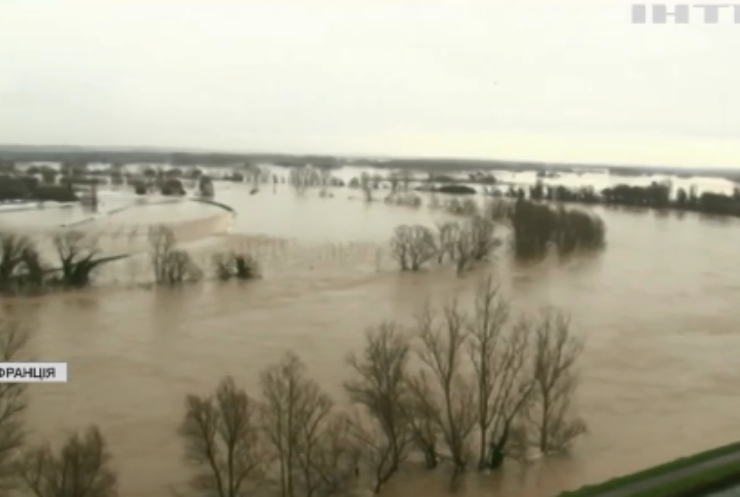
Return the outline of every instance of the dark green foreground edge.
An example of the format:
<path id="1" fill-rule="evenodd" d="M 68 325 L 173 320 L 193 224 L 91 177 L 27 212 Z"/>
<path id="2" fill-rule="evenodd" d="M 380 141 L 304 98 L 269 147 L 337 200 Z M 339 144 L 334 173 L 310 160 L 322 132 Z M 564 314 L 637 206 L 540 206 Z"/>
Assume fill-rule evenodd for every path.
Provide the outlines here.
<path id="1" fill-rule="evenodd" d="M 599 484 L 586 486 L 574 491 L 563 492 L 557 497 L 700 497 L 712 492 L 721 490 L 740 483 L 740 441 L 732 444 L 679 459 L 635 473 L 615 478 Z"/>

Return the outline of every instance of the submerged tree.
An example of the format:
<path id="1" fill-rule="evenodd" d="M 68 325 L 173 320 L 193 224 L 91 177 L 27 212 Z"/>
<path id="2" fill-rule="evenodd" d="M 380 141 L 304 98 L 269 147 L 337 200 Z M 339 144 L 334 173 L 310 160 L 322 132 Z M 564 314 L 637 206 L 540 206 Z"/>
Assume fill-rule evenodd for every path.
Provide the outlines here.
<path id="1" fill-rule="evenodd" d="M 360 177 L 359 183 L 364 195 L 366 202 L 373 202 L 373 190 L 374 186 L 373 183 L 373 179 L 367 172 L 363 172 Z"/>
<path id="2" fill-rule="evenodd" d="M 66 231 L 55 236 L 53 241 L 60 263 L 61 276 L 59 281 L 64 288 L 82 288 L 90 285 L 92 273 L 104 263 L 121 258 L 122 256 L 102 257 L 96 239 L 81 231 Z"/>
<path id="3" fill-rule="evenodd" d="M 344 386 L 351 402 L 360 408 L 361 415 L 356 418 L 353 426 L 355 437 L 364 449 L 366 460 L 374 475 L 374 492 L 379 493 L 385 483 L 398 471 L 408 455 L 411 439 L 408 420 L 408 409 L 407 370 L 410 353 L 410 344 L 401 331 L 394 323 L 382 323 L 377 329 L 367 329 L 365 345 L 361 355 L 350 354 L 348 361 L 354 373 L 353 378 L 345 382 Z"/>
<path id="4" fill-rule="evenodd" d="M 16 487 L 16 460 L 25 440 L 25 432 L 23 422 L 23 415 L 27 407 L 26 390 L 26 385 L 22 383 L 0 383 L 0 494 L 7 495 Z M 30 336 L 27 328 L 22 321 L 6 318 L 0 318 L 0 362 L 12 362 L 21 360 L 21 354 Z"/>
<path id="5" fill-rule="evenodd" d="M 150 227 L 148 235 L 150 247 L 150 256 L 156 285 L 177 286 L 187 282 L 200 280 L 202 276 L 202 271 L 192 259 L 187 251 L 177 249 L 177 242 L 172 228 L 162 225 Z"/>
<path id="6" fill-rule="evenodd" d="M 9 232 L 1 232 L 0 237 L 0 291 L 17 294 L 29 291 L 38 291 L 44 287 L 48 273 L 48 269 L 41 259 L 41 255 L 32 239 L 28 236 Z"/>
<path id="7" fill-rule="evenodd" d="M 495 236 L 495 225 L 492 220 L 487 219 L 481 216 L 475 216 L 467 221 L 464 230 L 470 239 L 471 258 L 476 261 L 483 261 L 489 258 L 493 252 L 501 243 Z"/>
<path id="8" fill-rule="evenodd" d="M 71 434 L 57 455 L 48 444 L 27 451 L 18 466 L 21 479 L 26 489 L 36 497 L 117 497 L 117 475 L 110 465 L 111 457 L 104 437 L 96 426 L 92 426 L 83 432 Z"/>
<path id="9" fill-rule="evenodd" d="M 330 495 L 345 491 L 352 481 L 355 467 L 355 457 L 347 439 L 342 437 L 348 433 L 344 418 L 333 414 L 333 401 L 320 387 L 316 381 L 306 376 L 305 366 L 295 354 L 287 354 L 281 362 L 267 369 L 261 376 L 263 400 L 261 410 L 261 417 L 267 441 L 276 457 L 277 465 L 278 485 L 281 495 L 287 497 L 303 496 L 308 497 Z"/>
<path id="10" fill-rule="evenodd" d="M 416 327 L 421 343 L 418 356 L 426 367 L 413 381 L 416 385 L 413 392 L 432 391 L 434 396 L 423 400 L 432 408 L 445 444 L 450 453 L 455 475 L 466 469 L 470 454 L 470 438 L 476 424 L 475 391 L 464 366 L 466 359 L 464 355 L 467 337 L 466 318 L 457 301 L 452 299 L 444 308 L 440 321 L 428 304 L 418 313 Z"/>
<path id="11" fill-rule="evenodd" d="M 517 323 L 507 329 L 510 317 L 510 303 L 501 296 L 499 288 L 490 276 L 481 282 L 476 294 L 474 316 L 468 325 L 470 340 L 468 345 L 470 357 L 475 372 L 476 402 L 478 410 L 479 448 L 478 469 L 496 469 L 502 464 L 515 420 L 521 414 L 533 391 L 534 383 L 531 366 L 530 329 L 525 322 Z"/>
<path id="12" fill-rule="evenodd" d="M 529 407 L 527 415 L 534 429 L 538 449 L 545 454 L 561 450 L 567 447 L 573 439 L 586 432 L 587 427 L 584 421 L 573 414 L 575 392 L 578 379 L 575 365 L 584 347 L 584 341 L 573 335 L 570 326 L 570 317 L 563 312 L 553 308 L 545 308 L 534 323 L 534 379 L 533 392 L 535 403 Z"/>
<path id="13" fill-rule="evenodd" d="M 239 497 L 259 486 L 265 477 L 265 470 L 268 464 L 267 453 L 261 437 L 258 418 L 259 410 L 257 402 L 251 399 L 243 389 L 237 388 L 232 378 L 228 377 L 221 381 L 214 395 L 203 397 L 190 394 L 186 399 L 186 412 L 178 432 L 185 442 L 185 460 L 197 471 L 190 483 L 191 488 L 200 493 L 211 492 L 219 497 Z"/>
<path id="14" fill-rule="evenodd" d="M 605 246 L 605 227 L 603 221 L 597 215 L 574 209 L 567 209 L 561 206 L 556 208 L 549 205 L 536 203 L 531 201 L 519 199 L 515 203 L 510 212 L 509 220 L 512 228 L 512 244 L 515 254 L 521 258 L 537 258 L 545 256 L 551 249 L 555 249 L 560 256 L 566 256 L 581 250 L 599 250 Z"/>
<path id="15" fill-rule="evenodd" d="M 432 230 L 422 225 L 403 225 L 397 227 L 391 240 L 391 248 L 393 256 L 398 262 L 402 271 L 419 271 L 424 264 L 431 260 L 437 255 L 438 251 L 434 234 Z"/>
<path id="16" fill-rule="evenodd" d="M 457 222 L 447 222 L 437 225 L 438 233 L 438 250 L 437 259 L 440 264 L 444 263 L 446 257 L 451 260 L 455 260 L 457 243 L 459 239 L 461 230 L 460 224 Z"/>
<path id="17" fill-rule="evenodd" d="M 217 277 L 224 282 L 233 278 L 244 280 L 254 279 L 260 277 L 260 268 L 259 261 L 249 254 L 242 254 L 232 251 L 214 254 L 212 258 L 214 268 Z"/>

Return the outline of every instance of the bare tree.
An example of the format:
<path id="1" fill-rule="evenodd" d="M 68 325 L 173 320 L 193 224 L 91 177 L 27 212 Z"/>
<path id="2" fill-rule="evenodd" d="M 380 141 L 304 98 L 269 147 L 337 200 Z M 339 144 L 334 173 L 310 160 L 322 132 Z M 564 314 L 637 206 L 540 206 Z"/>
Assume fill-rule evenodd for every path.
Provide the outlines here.
<path id="1" fill-rule="evenodd" d="M 173 230 L 163 224 L 149 228 L 150 257 L 154 273 L 156 283 L 160 285 L 177 286 L 189 281 L 196 281 L 202 278 L 202 271 L 186 251 L 177 248 L 177 243 Z"/>
<path id="2" fill-rule="evenodd" d="M 82 433 L 71 434 L 58 454 L 54 453 L 48 444 L 29 450 L 19 463 L 18 470 L 22 481 L 27 490 L 36 497 L 114 497 L 118 495 L 116 473 L 110 466 L 111 457 L 104 437 L 96 426 L 91 426 Z"/>
<path id="3" fill-rule="evenodd" d="M 414 271 L 418 271 L 425 263 L 434 258 L 438 251 L 435 238 L 432 230 L 424 226 L 418 225 L 403 225 L 397 227 L 391 240 L 391 249 L 393 255 L 399 263 L 401 270 L 405 271 L 409 270 Z"/>
<path id="4" fill-rule="evenodd" d="M 0 236 L 0 281 L 4 283 L 10 280 L 17 271 L 17 267 L 23 262 L 23 252 L 34 245 L 29 237 L 12 233 L 2 233 Z"/>
<path id="5" fill-rule="evenodd" d="M 489 437 L 489 448 L 487 456 L 487 468 L 496 469 L 502 464 L 505 455 L 511 455 L 511 441 L 516 441 L 516 423 L 524 417 L 528 404 L 532 398 L 535 385 L 532 372 L 531 341 L 531 328 L 527 319 L 520 319 L 512 327 L 502 345 L 498 359 L 498 379 L 494 396 L 494 416 Z"/>
<path id="6" fill-rule="evenodd" d="M 534 392 L 536 403 L 529 411 L 529 417 L 533 424 L 537 438 L 537 445 L 541 452 L 545 454 L 563 449 L 576 437 L 586 432 L 586 425 L 580 418 L 573 416 L 572 411 L 575 392 L 578 380 L 575 364 L 584 348 L 584 341 L 572 334 L 570 326 L 570 317 L 562 311 L 552 308 L 544 308 L 534 328 Z"/>
<path id="7" fill-rule="evenodd" d="M 498 198 L 486 200 L 484 207 L 485 216 L 496 222 L 507 221 L 513 213 L 513 204 L 510 200 Z"/>
<path id="8" fill-rule="evenodd" d="M 489 431 L 496 415 L 495 398 L 499 369 L 502 365 L 496 361 L 505 327 L 509 317 L 509 303 L 499 298 L 499 288 L 493 285 L 493 280 L 490 275 L 478 288 L 475 298 L 475 317 L 468 325 L 470 336 L 469 349 L 471 361 L 475 371 L 479 434 L 480 440 L 479 468 L 484 470 Z"/>
<path id="9" fill-rule="evenodd" d="M 391 190 L 391 194 L 393 194 L 397 192 L 399 188 L 399 184 L 401 179 L 401 177 L 398 171 L 393 171 L 388 175 L 388 180 L 390 184 Z"/>
<path id="10" fill-rule="evenodd" d="M 515 420 L 522 412 L 533 391 L 534 383 L 531 372 L 530 341 L 530 328 L 527 321 L 518 322 L 509 332 L 506 327 L 510 314 L 510 303 L 501 296 L 499 287 L 495 283 L 491 275 L 479 284 L 476 294 L 474 319 L 469 323 L 469 353 L 475 372 L 479 435 L 480 439 L 478 469 L 495 469 L 501 465 L 507 444 L 512 434 L 512 426 Z"/>
<path id="11" fill-rule="evenodd" d="M 254 257 L 247 253 L 239 253 L 234 251 L 215 253 L 212 257 L 212 261 L 215 272 L 219 280 L 226 281 L 235 278 L 243 280 L 255 279 L 260 277 L 261 271 L 259 261 Z"/>
<path id="12" fill-rule="evenodd" d="M 418 382 L 433 381 L 438 394 L 432 399 L 426 400 L 434 409 L 439 427 L 452 458 L 455 474 L 465 470 L 470 456 L 469 440 L 476 423 L 475 392 L 463 368 L 465 343 L 467 339 L 466 324 L 466 317 L 460 309 L 457 301 L 453 300 L 445 306 L 441 326 L 427 302 L 417 317 L 417 328 L 422 345 L 419 351 L 419 357 L 428 368 L 431 378 L 427 380 L 427 373 L 421 370 Z"/>
<path id="13" fill-rule="evenodd" d="M 493 221 L 477 215 L 467 221 L 464 229 L 470 238 L 471 252 L 471 256 L 474 261 L 481 261 L 486 260 L 497 247 L 501 245 L 501 241 L 495 237 L 495 225 Z"/>
<path id="14" fill-rule="evenodd" d="M 380 189 L 383 178 L 379 173 L 374 173 L 372 176 L 372 185 L 373 189 Z"/>
<path id="15" fill-rule="evenodd" d="M 8 232 L 0 233 L 0 290 L 11 293 L 19 293 L 28 289 L 36 290 L 43 287 L 47 273 L 47 269 L 36 246 L 30 237 Z"/>
<path id="16" fill-rule="evenodd" d="M 334 414 L 324 428 L 316 450 L 312 451 L 311 464 L 312 470 L 315 474 L 312 480 L 316 482 L 312 487 L 314 494 L 323 497 L 331 497 L 337 495 L 343 495 L 356 484 L 356 480 L 361 454 L 358 446 L 352 440 L 350 419 L 346 416 Z M 305 455 L 302 459 L 304 468 L 309 460 Z"/>
<path id="17" fill-rule="evenodd" d="M 401 181 L 404 193 L 409 191 L 409 187 L 412 179 L 412 174 L 410 170 L 406 169 L 404 169 L 401 173 Z"/>
<path id="18" fill-rule="evenodd" d="M 367 173 L 363 172 L 360 177 L 359 184 L 360 182 L 360 186 L 365 196 L 365 200 L 370 203 L 373 199 L 373 184 L 371 176 Z"/>
<path id="19" fill-rule="evenodd" d="M 97 239 L 82 231 L 69 230 L 55 236 L 53 241 L 61 267 L 61 283 L 64 287 L 73 288 L 82 288 L 88 286 L 93 272 L 103 264 L 107 262 L 121 258 L 121 256 L 103 257 L 102 258 Z"/>
<path id="20" fill-rule="evenodd" d="M 460 276 L 466 271 L 473 261 L 473 240 L 469 230 L 461 230 L 458 234 L 454 242 L 453 251 L 453 260 L 455 261 L 457 274 Z"/>
<path id="21" fill-rule="evenodd" d="M 456 222 L 446 222 L 437 225 L 438 233 L 438 263 L 440 264 L 444 263 L 445 255 L 451 260 L 455 260 L 456 244 L 461 232 L 460 224 Z"/>
<path id="22" fill-rule="evenodd" d="M 189 394 L 186 399 L 186 413 L 178 431 L 185 443 L 185 460 L 196 469 L 196 475 L 190 483 L 191 488 L 197 492 L 206 495 L 214 494 L 220 497 L 239 497 L 245 495 L 248 489 L 253 489 L 261 483 L 268 462 L 264 444 L 260 438 L 260 429 L 257 423 L 258 404 L 247 395 L 245 390 L 238 388 L 230 376 L 221 381 L 214 395 L 203 397 Z"/>
<path id="23" fill-rule="evenodd" d="M 328 194 L 328 188 L 332 186 L 332 170 L 328 168 L 320 168 L 320 180 L 321 190 L 320 195 L 325 198 Z"/>
<path id="24" fill-rule="evenodd" d="M 22 383 L 0 383 L 0 494 L 7 495 L 15 486 L 16 480 L 15 463 L 16 459 L 25 439 L 22 416 L 27 407 L 26 386 Z M 22 321 L 4 318 L 0 318 L 0 362 L 11 362 L 19 360 L 23 349 L 27 343 L 30 335 L 27 327 Z"/>
<path id="25" fill-rule="evenodd" d="M 311 184 L 313 169 L 307 165 L 305 166 L 292 168 L 289 173 L 289 182 L 298 194 L 303 194 Z"/>
<path id="26" fill-rule="evenodd" d="M 439 417 L 436 405 L 433 401 L 435 396 L 427 376 L 421 374 L 409 378 L 408 383 L 410 394 L 407 410 L 407 414 L 413 445 L 424 455 L 426 467 L 431 470 L 438 466 L 438 446 L 440 430 L 438 421 Z"/>
<path id="27" fill-rule="evenodd" d="M 361 355 L 349 355 L 348 362 L 357 376 L 343 385 L 352 403 L 362 408 L 362 416 L 358 416 L 353 424 L 355 436 L 364 449 L 366 458 L 374 473 L 374 492 L 379 493 L 382 487 L 398 470 L 401 463 L 407 458 L 410 439 L 407 405 L 408 394 L 406 386 L 408 362 L 410 354 L 410 344 L 397 325 L 391 322 L 384 322 L 377 328 L 367 330 L 365 346 Z"/>
<path id="28" fill-rule="evenodd" d="M 314 380 L 306 377 L 305 367 L 298 357 L 289 352 L 282 361 L 264 372 L 261 379 L 263 396 L 262 416 L 264 429 L 270 444 L 277 454 L 280 493 L 283 497 L 329 495 L 347 489 L 342 485 L 349 484 L 354 468 L 346 461 L 352 453 L 346 440 L 340 440 L 329 430 L 346 427 L 332 417 L 333 402 Z M 331 462 L 335 467 L 326 467 Z"/>

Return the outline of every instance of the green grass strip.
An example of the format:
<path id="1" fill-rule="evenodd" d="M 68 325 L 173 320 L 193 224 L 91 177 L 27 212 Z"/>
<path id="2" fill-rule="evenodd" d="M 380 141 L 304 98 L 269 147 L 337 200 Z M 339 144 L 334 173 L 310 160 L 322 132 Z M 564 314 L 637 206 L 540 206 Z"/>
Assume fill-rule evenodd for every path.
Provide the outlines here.
<path id="1" fill-rule="evenodd" d="M 735 443 L 685 457 L 677 459 L 667 463 L 649 468 L 638 472 L 614 478 L 598 484 L 586 486 L 573 491 L 567 491 L 559 494 L 559 497 L 587 497 L 597 495 L 628 485 L 668 473 L 686 468 L 719 457 L 735 452 L 740 452 L 740 441 Z"/>
<path id="2" fill-rule="evenodd" d="M 701 497 L 713 492 L 720 491 L 740 482 L 740 460 L 735 462 L 707 470 L 703 472 L 683 478 L 678 479 L 651 489 L 637 493 L 632 497 Z"/>

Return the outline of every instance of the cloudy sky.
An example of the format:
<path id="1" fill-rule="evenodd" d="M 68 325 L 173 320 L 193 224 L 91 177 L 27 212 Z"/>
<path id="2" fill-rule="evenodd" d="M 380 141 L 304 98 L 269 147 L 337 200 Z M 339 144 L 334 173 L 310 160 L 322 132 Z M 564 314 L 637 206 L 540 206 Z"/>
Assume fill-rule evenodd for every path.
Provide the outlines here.
<path id="1" fill-rule="evenodd" d="M 702 24 L 702 11 L 694 9 L 690 25 L 631 25 L 629 0 L 49 0 L 0 0 L 0 143 L 175 147 L 275 152 L 485 157 L 563 161 L 740 166 L 740 95 L 740 69 L 736 53 L 740 44 L 740 27 L 728 12 L 714 25 Z"/>

